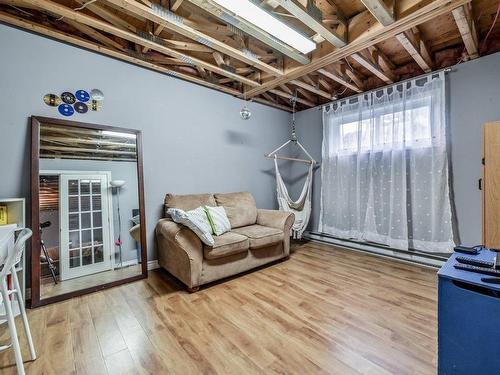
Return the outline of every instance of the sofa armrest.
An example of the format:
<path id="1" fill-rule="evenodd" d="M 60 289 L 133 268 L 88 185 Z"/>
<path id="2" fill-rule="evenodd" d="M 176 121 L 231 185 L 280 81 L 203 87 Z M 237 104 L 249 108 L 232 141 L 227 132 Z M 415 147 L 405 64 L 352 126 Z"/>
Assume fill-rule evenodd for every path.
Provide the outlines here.
<path id="1" fill-rule="evenodd" d="M 289 232 L 292 226 L 296 216 L 292 213 L 277 210 L 261 209 L 257 209 L 257 224 L 265 226 L 284 230 L 285 233 Z"/>
<path id="2" fill-rule="evenodd" d="M 159 264 L 179 279 L 190 288 L 198 286 L 202 271 L 203 253 L 203 244 L 197 235 L 187 227 L 178 224 L 168 219 L 161 219 L 156 226 L 156 234 L 158 245 L 158 254 Z"/>
<path id="3" fill-rule="evenodd" d="M 284 234 L 283 248 L 284 256 L 288 257 L 290 253 L 290 232 L 293 224 L 295 220 L 295 215 L 292 213 L 277 210 L 259 209 L 257 211 L 257 224 L 265 226 L 283 230 Z"/>

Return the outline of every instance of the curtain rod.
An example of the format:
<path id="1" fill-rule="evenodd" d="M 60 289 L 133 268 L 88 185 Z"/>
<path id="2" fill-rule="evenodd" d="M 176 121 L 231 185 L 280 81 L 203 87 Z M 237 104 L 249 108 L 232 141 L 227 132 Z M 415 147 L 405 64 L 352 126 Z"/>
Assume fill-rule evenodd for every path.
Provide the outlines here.
<path id="1" fill-rule="evenodd" d="M 418 80 L 435 74 L 439 74 L 441 72 L 449 73 L 453 71 L 453 66 L 451 66 L 434 71 L 430 73 L 426 73 L 413 77 L 397 82 L 374 89 L 360 93 L 355 94 L 348 97 L 337 99 L 311 108 L 321 110 L 325 107 L 340 101 L 347 101 L 353 98 L 359 97 L 359 96 L 368 94 L 382 90 L 386 88 L 393 87 L 414 80 Z"/>

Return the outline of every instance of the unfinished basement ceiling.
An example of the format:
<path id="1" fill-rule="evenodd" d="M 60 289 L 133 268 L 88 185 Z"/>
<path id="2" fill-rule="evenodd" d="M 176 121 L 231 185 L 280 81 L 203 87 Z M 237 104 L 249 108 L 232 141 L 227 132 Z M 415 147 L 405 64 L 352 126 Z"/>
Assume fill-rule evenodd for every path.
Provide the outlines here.
<path id="1" fill-rule="evenodd" d="M 0 0 L 0 21 L 195 83 L 286 110 L 291 110 L 290 98 L 297 94 L 297 108 L 301 110 L 354 94 L 482 56 L 500 50 L 500 20 L 494 24 L 500 0 L 407 0 L 395 1 L 371 0 L 253 0 L 254 3 L 317 43 L 317 49 L 305 55 L 224 9 L 214 0 L 57 0 Z"/>

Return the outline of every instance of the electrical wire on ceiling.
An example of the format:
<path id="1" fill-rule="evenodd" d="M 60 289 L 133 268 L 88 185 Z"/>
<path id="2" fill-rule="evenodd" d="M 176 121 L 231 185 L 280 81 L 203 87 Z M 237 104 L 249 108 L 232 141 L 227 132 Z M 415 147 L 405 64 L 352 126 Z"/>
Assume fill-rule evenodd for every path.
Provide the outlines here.
<path id="1" fill-rule="evenodd" d="M 499 1 L 495 17 L 491 26 L 488 32 L 483 40 L 482 46 L 481 46 L 480 50 L 484 50 L 486 46 L 487 39 L 488 39 L 496 24 L 497 23 L 500 12 L 500 3 Z"/>
<path id="2" fill-rule="evenodd" d="M 484 39 L 482 44 L 479 48 L 479 54 L 485 50 L 486 44 L 487 41 L 498 19 L 500 12 L 500 1 L 499 1 L 495 17 L 494 18 L 493 22 Z M 460 56 L 461 56 L 458 62 L 451 67 L 451 70 L 454 66 L 455 67 L 464 62 L 465 52 L 466 52 L 466 48 L 464 45 L 464 47 Z M 475 21 L 476 25 L 480 21 L 483 15 L 483 11 L 482 9 Z"/>
<path id="3" fill-rule="evenodd" d="M 8 4 L 11 5 L 9 6 L 16 10 L 29 16 L 31 17 L 35 16 L 33 14 L 28 12 L 13 5 Z"/>
<path id="4" fill-rule="evenodd" d="M 82 10 L 88 6 L 89 5 L 97 1 L 98 0 L 91 0 L 85 3 L 81 6 L 76 8 L 73 8 L 74 11 L 78 11 Z M 64 17 L 65 16 L 60 16 L 62 17 L 56 18 L 56 21 L 59 21 L 63 19 Z"/>

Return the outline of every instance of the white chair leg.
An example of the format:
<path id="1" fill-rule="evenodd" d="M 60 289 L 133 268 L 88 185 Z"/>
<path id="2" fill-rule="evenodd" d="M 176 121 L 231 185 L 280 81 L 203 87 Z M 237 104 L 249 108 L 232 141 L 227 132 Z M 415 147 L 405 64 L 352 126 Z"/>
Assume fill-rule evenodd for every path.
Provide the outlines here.
<path id="1" fill-rule="evenodd" d="M 12 310 L 11 302 L 9 298 L 7 285 L 5 280 L 2 280 L 2 284 L 0 286 L 0 291 L 2 295 L 7 317 L 8 325 L 12 342 L 13 349 L 14 349 L 18 375 L 25 375 L 24 366 L 20 347 L 18 339 L 16 327 L 14 317 Z"/>
<path id="2" fill-rule="evenodd" d="M 25 308 L 24 302 L 20 286 L 17 275 L 13 266 L 13 271 L 11 272 L 13 279 L 14 283 L 14 287 L 16 290 L 17 299 L 19 306 L 20 311 L 22 318 L 25 334 L 27 338 L 31 359 L 34 360 L 36 359 L 36 354 L 34 345 Z"/>

